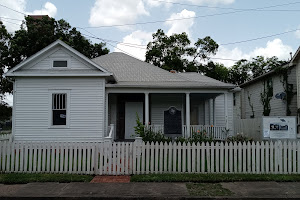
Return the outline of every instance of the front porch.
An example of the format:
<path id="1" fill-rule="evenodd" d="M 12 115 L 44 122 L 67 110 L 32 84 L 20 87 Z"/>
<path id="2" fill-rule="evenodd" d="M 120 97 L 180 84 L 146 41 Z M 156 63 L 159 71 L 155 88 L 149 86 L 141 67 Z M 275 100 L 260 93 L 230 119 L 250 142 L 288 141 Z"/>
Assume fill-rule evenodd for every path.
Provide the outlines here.
<path id="1" fill-rule="evenodd" d="M 209 137 L 219 140 L 224 140 L 230 133 L 232 122 L 228 120 L 230 112 L 228 111 L 232 106 L 230 101 L 232 101 L 231 93 L 225 92 L 208 91 L 204 92 L 167 93 L 154 93 L 149 92 L 139 93 L 124 93 L 120 92 L 114 93 L 106 93 L 106 124 L 105 136 L 109 136 L 114 140 L 130 140 L 134 139 L 134 128 L 136 125 L 136 117 L 139 116 L 141 122 L 146 125 L 146 127 L 155 132 L 160 132 L 169 137 L 173 138 L 182 136 L 186 138 L 190 137 L 192 133 L 203 132 Z M 175 112 L 176 114 L 172 116 Z"/>

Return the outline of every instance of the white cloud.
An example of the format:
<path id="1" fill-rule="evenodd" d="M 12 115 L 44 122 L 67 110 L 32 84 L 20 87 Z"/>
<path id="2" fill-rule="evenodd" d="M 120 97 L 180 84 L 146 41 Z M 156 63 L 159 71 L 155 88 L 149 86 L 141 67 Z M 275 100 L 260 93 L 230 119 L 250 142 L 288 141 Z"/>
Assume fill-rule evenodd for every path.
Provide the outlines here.
<path id="1" fill-rule="evenodd" d="M 217 56 L 213 56 L 213 57 L 225 59 L 233 59 L 235 60 L 246 59 L 248 60 L 257 56 L 271 57 L 275 56 L 279 58 L 281 60 L 286 60 L 290 59 L 290 52 L 293 52 L 293 50 L 290 46 L 283 44 L 282 40 L 277 38 L 271 41 L 268 41 L 265 47 L 256 47 L 253 51 L 246 53 L 242 52 L 239 48 L 229 49 L 223 46 L 220 46 L 219 50 L 216 55 Z M 222 60 L 214 59 L 213 61 L 222 63 L 226 66 L 231 66 L 237 61 L 226 60 Z"/>
<path id="2" fill-rule="evenodd" d="M 128 35 L 124 37 L 122 42 L 128 44 L 118 44 L 116 49 L 115 47 L 115 52 L 121 52 L 123 51 L 128 53 L 141 60 L 145 60 L 146 46 L 153 39 L 152 36 L 153 32 L 146 32 L 141 30 L 137 30 Z M 182 20 L 176 21 L 166 22 L 169 26 L 170 24 L 170 28 L 167 32 L 167 35 L 170 35 L 174 33 L 179 33 L 186 32 L 188 35 L 194 22 L 194 19 L 189 19 L 187 20 Z M 172 14 L 169 19 L 172 19 L 186 17 L 194 17 L 195 13 L 191 11 L 185 10 L 181 11 L 183 12 Z M 131 45 L 134 44 L 136 45 Z M 138 46 L 141 45 L 143 46 Z"/>
<path id="3" fill-rule="evenodd" d="M 117 52 L 121 52 L 124 51 L 137 58 L 144 61 L 145 59 L 146 47 L 142 45 L 147 45 L 152 39 L 152 33 L 150 32 L 146 32 L 139 30 L 137 30 L 128 35 L 123 38 L 123 43 L 127 43 L 125 44 L 118 44 L 116 49 L 115 47 L 115 51 Z M 131 45 L 134 44 L 136 45 Z"/>
<path id="4" fill-rule="evenodd" d="M 103 0 L 96 0 L 94 5 L 91 9 L 89 21 L 90 26 L 101 26 L 110 25 L 123 24 L 134 23 L 138 17 L 139 16 L 145 15 L 149 15 L 149 13 L 145 10 L 144 3 L 140 0 L 115 0 L 111 1 Z"/>
<path id="5" fill-rule="evenodd" d="M 35 10 L 32 12 L 27 12 L 28 15 L 47 15 L 51 17 L 55 17 L 57 12 L 57 9 L 55 5 L 49 2 L 46 2 L 44 6 L 45 7 L 40 10 Z"/>
<path id="6" fill-rule="evenodd" d="M 295 33 L 296 38 L 300 39 L 300 30 L 297 30 Z"/>
<path id="7" fill-rule="evenodd" d="M 300 26 L 298 26 L 298 29 L 295 33 L 296 38 L 299 39 L 300 39 Z"/>
<path id="8" fill-rule="evenodd" d="M 22 22 L 21 20 L 24 20 L 24 15 L 20 14 L 24 13 L 28 15 L 48 15 L 51 17 L 55 17 L 56 13 L 57 13 L 57 9 L 55 5 L 49 2 L 46 2 L 44 6 L 41 10 L 35 10 L 32 12 L 26 12 L 26 0 L 0 0 L 0 4 L 1 4 L 8 7 L 8 8 L 2 7 L 1 5 L 0 10 L 1 16 L 4 24 L 9 32 L 13 32 L 19 29 Z M 8 9 L 9 7 L 21 13 L 19 13 L 18 13 L 12 10 Z"/>
<path id="9" fill-rule="evenodd" d="M 167 21 L 166 24 L 171 26 L 167 33 L 167 35 L 171 35 L 175 33 L 179 33 L 186 32 L 189 36 L 190 34 L 190 30 L 194 23 L 194 18 L 191 18 L 196 16 L 196 13 L 192 11 L 189 11 L 185 9 L 178 13 L 173 13 L 168 20 L 171 20 L 183 18 L 189 18 L 191 19 L 179 20 L 171 21 Z"/>
<path id="10" fill-rule="evenodd" d="M 18 29 L 19 29 L 22 22 L 18 20 L 23 20 L 24 18 L 24 16 L 20 13 L 18 13 L 7 8 L 1 6 L 0 9 L 1 16 L 2 18 L 1 19 L 9 32 L 13 32 Z M 0 0 L 0 4 L 1 4 L 8 7 L 13 9 L 19 12 L 24 12 L 26 5 L 26 1 L 24 0 L 8 0 L 10 1 L 4 0 Z M 17 20 L 12 20 L 7 18 L 12 18 Z"/>
<path id="11" fill-rule="evenodd" d="M 163 5 L 167 7 L 171 7 L 172 5 L 173 1 L 175 3 L 182 3 L 198 5 L 210 5 L 227 4 L 231 4 L 235 2 L 235 0 L 173 0 L 169 1 L 167 0 L 164 2 L 156 0 L 146 0 L 147 5 L 148 5 L 152 7 L 157 7 Z M 168 2 L 172 2 L 172 3 L 166 3 Z"/>
<path id="12" fill-rule="evenodd" d="M 281 39 L 275 39 L 272 41 L 268 41 L 266 46 L 265 48 L 259 47 L 261 48 L 254 48 L 256 49 L 252 52 L 251 52 L 250 56 L 254 57 L 255 56 L 261 55 L 266 57 L 270 57 L 275 56 L 279 58 L 280 59 L 289 59 L 290 57 L 290 52 L 294 51 L 293 50 L 292 47 L 288 46 L 289 45 L 284 45 Z"/>

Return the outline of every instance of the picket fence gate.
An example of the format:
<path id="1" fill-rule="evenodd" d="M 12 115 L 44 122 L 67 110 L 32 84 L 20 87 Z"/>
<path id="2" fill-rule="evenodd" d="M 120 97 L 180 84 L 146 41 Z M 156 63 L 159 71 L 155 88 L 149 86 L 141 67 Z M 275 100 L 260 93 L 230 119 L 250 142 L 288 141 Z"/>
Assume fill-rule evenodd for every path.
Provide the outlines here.
<path id="1" fill-rule="evenodd" d="M 132 142 L 76 143 L 50 142 L 11 142 L 5 141 L 0 143 L 0 171 L 7 173 L 66 173 L 107 175 L 134 174 L 163 173 L 224 173 L 277 174 L 300 174 L 300 142 L 264 142 L 230 143 L 224 142 L 191 144 L 169 143 L 145 143 L 140 141 Z"/>

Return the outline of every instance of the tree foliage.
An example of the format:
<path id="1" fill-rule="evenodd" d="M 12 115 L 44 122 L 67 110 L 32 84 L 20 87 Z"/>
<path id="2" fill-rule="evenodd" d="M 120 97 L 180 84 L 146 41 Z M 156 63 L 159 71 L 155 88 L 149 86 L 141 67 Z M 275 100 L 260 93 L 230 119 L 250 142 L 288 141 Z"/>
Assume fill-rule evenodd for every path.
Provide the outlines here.
<path id="1" fill-rule="evenodd" d="M 176 34 L 169 36 L 166 35 L 163 30 L 159 29 L 156 33 L 153 34 L 153 41 L 148 43 L 147 47 L 146 58 L 146 62 L 148 62 L 166 70 L 175 70 L 179 72 L 198 71 L 199 64 L 199 60 L 207 60 L 210 55 L 214 55 L 218 48 L 218 44 L 212 39 L 208 36 L 202 39 L 199 38 L 196 43 L 192 46 L 190 45 L 191 43 L 186 33 Z M 193 59 L 187 59 L 191 57 Z"/>
<path id="2" fill-rule="evenodd" d="M 106 54 L 110 51 L 105 47 L 105 43 L 98 43 L 94 44 L 89 40 L 84 37 L 76 28 L 72 28 L 70 24 L 63 19 L 56 21 L 55 19 L 47 17 L 43 17 L 42 19 L 35 19 L 29 16 L 25 18 L 25 20 L 21 26 L 21 29 L 16 31 L 13 35 L 7 33 L 5 26 L 1 22 L 0 27 L 0 31 L 1 43 L 0 49 L 1 53 L 0 55 L 1 65 L 0 72 L 2 76 L 5 69 L 9 69 L 15 66 L 24 60 L 47 46 L 53 42 L 59 39 L 69 45 L 89 58 L 93 58 L 102 55 Z M 12 92 L 12 84 L 5 79 L 5 77 L 1 76 L 1 83 L 0 94 L 4 94 L 6 92 Z M 4 41 L 2 44 L 2 39 Z"/>
<path id="3" fill-rule="evenodd" d="M 163 30 L 159 29 L 156 33 L 153 34 L 153 41 L 148 43 L 146 54 L 146 62 L 148 62 L 166 70 L 175 70 L 179 72 L 197 72 L 221 81 L 238 85 L 242 84 L 252 79 L 277 68 L 287 63 L 286 61 L 281 61 L 276 57 L 266 58 L 262 56 L 258 56 L 249 60 L 242 59 L 238 61 L 232 66 L 226 67 L 222 64 L 213 62 L 209 60 L 210 56 L 215 55 L 218 49 L 218 45 L 212 38 L 208 36 L 202 39 L 198 39 L 193 46 L 186 33 L 176 34 L 169 36 L 165 34 Z"/>
<path id="4" fill-rule="evenodd" d="M 2 121 L 10 119 L 10 118 L 12 115 L 12 108 L 7 105 L 8 104 L 2 101 L 0 101 L 0 121 Z"/>
<path id="5" fill-rule="evenodd" d="M 215 63 L 211 61 L 210 60 L 207 64 L 203 64 L 199 67 L 199 71 L 205 75 L 212 78 L 225 82 L 230 82 L 229 78 L 228 80 L 230 70 L 222 64 L 218 63 Z"/>

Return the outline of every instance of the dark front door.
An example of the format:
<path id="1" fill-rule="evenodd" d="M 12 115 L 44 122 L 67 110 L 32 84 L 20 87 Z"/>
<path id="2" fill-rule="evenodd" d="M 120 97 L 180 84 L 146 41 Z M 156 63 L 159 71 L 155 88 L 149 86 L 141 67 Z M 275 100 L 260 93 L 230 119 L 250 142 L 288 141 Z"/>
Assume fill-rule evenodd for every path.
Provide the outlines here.
<path id="1" fill-rule="evenodd" d="M 126 119 L 125 118 L 125 108 L 126 102 L 144 102 L 144 99 L 145 95 L 143 94 L 119 94 L 117 97 L 117 121 L 116 134 L 117 138 L 115 139 L 119 139 L 123 140 L 126 139 L 125 136 L 125 127 L 126 129 L 125 123 Z M 144 120 L 144 116 L 139 116 L 141 121 L 143 122 Z M 136 119 L 131 117 L 131 120 L 134 120 L 135 123 Z M 144 109 L 144 104 L 143 106 L 143 111 Z M 133 132 L 132 134 L 134 134 Z"/>

